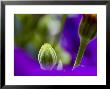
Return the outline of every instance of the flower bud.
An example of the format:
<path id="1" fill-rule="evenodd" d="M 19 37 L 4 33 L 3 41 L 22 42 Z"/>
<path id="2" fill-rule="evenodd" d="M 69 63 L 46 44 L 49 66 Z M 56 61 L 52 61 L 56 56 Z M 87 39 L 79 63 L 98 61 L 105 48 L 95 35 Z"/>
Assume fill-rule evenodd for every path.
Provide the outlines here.
<path id="1" fill-rule="evenodd" d="M 87 41 L 94 39 L 92 38 L 96 37 L 97 31 L 97 20 L 96 16 L 97 18 L 96 14 L 87 14 L 83 15 L 83 16 L 81 20 L 81 22 L 79 28 L 79 33 L 82 39 L 83 38 L 89 40 Z"/>
<path id="2" fill-rule="evenodd" d="M 96 38 L 97 30 L 97 23 L 96 14 L 87 14 L 83 15 L 83 16 L 81 20 L 79 28 L 80 42 L 80 46 L 78 51 L 77 58 L 76 58 L 74 66 L 76 66 L 80 65 L 81 61 L 82 58 L 85 51 L 86 47 L 90 40 L 92 40 L 95 36 Z"/>
<path id="3" fill-rule="evenodd" d="M 54 50 L 50 44 L 46 43 L 43 45 L 42 46 L 39 52 L 38 56 L 38 60 L 40 64 L 41 69 L 48 70 L 52 70 L 54 66 L 55 66 L 57 62 L 57 58 L 55 50 Z"/>

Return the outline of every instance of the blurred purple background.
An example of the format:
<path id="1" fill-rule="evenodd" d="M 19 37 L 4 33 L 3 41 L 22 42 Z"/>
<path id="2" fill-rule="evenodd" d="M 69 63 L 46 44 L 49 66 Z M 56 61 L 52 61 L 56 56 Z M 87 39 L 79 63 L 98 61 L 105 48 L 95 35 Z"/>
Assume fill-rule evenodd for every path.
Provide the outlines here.
<path id="1" fill-rule="evenodd" d="M 81 14 L 76 14 L 78 15 L 72 15 L 67 17 L 63 29 L 60 34 L 59 43 L 61 47 L 62 47 L 65 52 L 69 53 L 71 57 L 70 62 L 69 64 L 64 64 L 63 69 L 64 70 L 57 71 L 59 70 L 45 71 L 40 69 L 40 66 L 38 62 L 37 58 L 33 57 L 32 56 L 26 49 L 19 46 L 15 44 L 14 51 L 14 75 L 17 76 L 96 76 L 97 74 L 97 38 L 95 38 L 88 44 L 83 57 L 82 59 L 81 66 L 80 66 L 76 68 L 72 71 L 73 66 L 78 52 L 79 44 L 80 46 L 80 41 L 78 31 L 79 24 L 82 16 Z"/>

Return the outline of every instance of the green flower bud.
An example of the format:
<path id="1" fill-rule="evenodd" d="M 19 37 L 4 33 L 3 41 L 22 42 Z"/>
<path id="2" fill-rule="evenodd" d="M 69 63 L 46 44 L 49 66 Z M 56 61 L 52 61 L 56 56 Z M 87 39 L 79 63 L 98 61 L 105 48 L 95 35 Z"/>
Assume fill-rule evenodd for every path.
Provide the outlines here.
<path id="1" fill-rule="evenodd" d="M 79 29 L 79 33 L 81 37 L 82 38 L 83 38 L 89 41 L 90 40 L 92 40 L 95 36 L 96 38 L 97 30 L 97 23 L 96 14 L 90 14 L 92 15 L 88 14 L 87 14 L 83 15 L 83 16 L 80 23 Z"/>
<path id="2" fill-rule="evenodd" d="M 43 45 L 42 46 L 39 52 L 38 56 L 38 60 L 40 64 L 41 69 L 48 70 L 52 70 L 54 66 L 55 66 L 57 62 L 57 58 L 55 50 L 54 50 L 50 44 L 46 43 Z"/>
<path id="3" fill-rule="evenodd" d="M 96 37 L 97 31 L 97 21 L 96 14 L 87 14 L 83 15 L 83 16 L 81 20 L 79 28 L 80 42 L 80 46 L 78 51 L 77 58 L 76 58 L 74 66 L 79 66 L 81 62 L 81 60 L 85 51 L 87 45 L 90 41 L 91 40 L 95 37 Z"/>

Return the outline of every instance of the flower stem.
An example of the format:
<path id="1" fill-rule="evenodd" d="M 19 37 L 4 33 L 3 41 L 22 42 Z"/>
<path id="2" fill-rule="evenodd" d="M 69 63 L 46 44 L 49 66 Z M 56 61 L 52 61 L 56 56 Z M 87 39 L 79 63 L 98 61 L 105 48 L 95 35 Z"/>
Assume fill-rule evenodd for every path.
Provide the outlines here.
<path id="1" fill-rule="evenodd" d="M 68 14 L 64 14 L 62 17 L 61 23 L 61 27 L 60 30 L 62 30 L 64 26 L 64 24 Z"/>
<path id="2" fill-rule="evenodd" d="M 68 14 L 64 14 L 62 17 L 61 22 L 61 26 L 59 30 L 61 31 L 55 36 L 55 39 L 53 43 L 53 47 L 54 49 L 56 45 L 59 41 L 59 38 L 61 33 L 64 26 L 65 22 L 66 19 Z"/>
<path id="3" fill-rule="evenodd" d="M 83 38 L 81 38 L 80 42 L 80 46 L 78 51 L 77 58 L 76 58 L 74 66 L 76 66 L 80 65 L 81 61 L 82 58 L 86 48 L 88 41 Z"/>

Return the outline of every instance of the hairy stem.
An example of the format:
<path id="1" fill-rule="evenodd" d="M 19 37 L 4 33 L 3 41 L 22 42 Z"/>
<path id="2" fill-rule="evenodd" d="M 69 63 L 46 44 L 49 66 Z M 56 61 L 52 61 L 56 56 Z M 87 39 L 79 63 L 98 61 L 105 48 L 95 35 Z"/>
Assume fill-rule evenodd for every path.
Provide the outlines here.
<path id="1" fill-rule="evenodd" d="M 81 61 L 82 58 L 86 48 L 88 41 L 82 38 L 81 38 L 80 42 L 80 46 L 78 51 L 77 58 L 76 58 L 74 66 L 76 66 L 80 65 Z"/>

